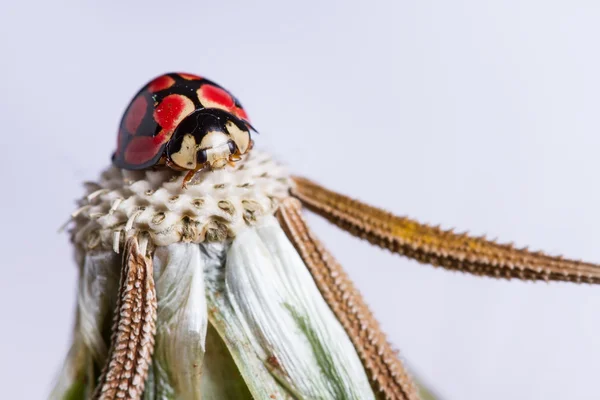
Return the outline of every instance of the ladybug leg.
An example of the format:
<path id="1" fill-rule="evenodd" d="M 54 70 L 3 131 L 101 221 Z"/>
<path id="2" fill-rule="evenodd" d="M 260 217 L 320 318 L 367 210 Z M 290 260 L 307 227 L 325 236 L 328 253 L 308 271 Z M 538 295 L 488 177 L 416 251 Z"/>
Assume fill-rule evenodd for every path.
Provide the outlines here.
<path id="1" fill-rule="evenodd" d="M 166 165 L 169 166 L 169 164 L 166 156 L 162 156 L 157 163 L 156 166 L 162 166 Z"/>
<path id="2" fill-rule="evenodd" d="M 187 189 L 187 185 L 188 183 L 194 176 L 198 170 L 196 169 L 192 170 L 189 170 L 187 174 L 185 176 L 183 180 L 182 187 L 182 189 Z"/>
<path id="3" fill-rule="evenodd" d="M 187 189 L 187 183 L 192 179 L 195 174 L 197 170 L 189 170 L 187 174 L 185 176 L 183 180 L 182 187 L 182 189 Z M 168 159 L 170 158 L 165 158 L 165 165 L 171 169 L 175 170 L 176 171 L 181 171 L 183 170 Z"/>
<path id="4" fill-rule="evenodd" d="M 193 178 L 198 171 L 206 167 L 208 163 L 202 163 L 204 164 L 199 164 L 195 169 L 191 170 L 188 171 L 183 180 L 182 187 L 182 189 L 187 189 L 187 185 Z"/>
<path id="5" fill-rule="evenodd" d="M 239 151 L 236 151 L 236 153 L 232 154 L 229 155 L 228 161 L 228 165 L 232 167 L 235 166 L 235 162 L 240 161 L 242 158 L 239 153 Z"/>

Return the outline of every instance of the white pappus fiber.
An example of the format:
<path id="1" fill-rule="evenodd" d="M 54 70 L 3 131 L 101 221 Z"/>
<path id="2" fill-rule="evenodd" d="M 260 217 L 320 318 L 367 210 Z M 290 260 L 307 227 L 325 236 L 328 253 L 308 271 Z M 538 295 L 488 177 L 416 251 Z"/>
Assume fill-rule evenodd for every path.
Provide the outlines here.
<path id="1" fill-rule="evenodd" d="M 51 393 L 50 400 L 77 399 L 82 395 L 85 399 L 94 389 L 93 385 L 85 385 L 84 382 L 90 381 L 105 362 L 109 344 L 103 334 L 106 326 L 112 324 L 111 315 L 116 304 L 117 289 L 120 275 L 120 256 L 109 250 L 87 253 L 82 257 L 77 294 L 77 316 L 74 329 L 72 345 Z"/>
<path id="2" fill-rule="evenodd" d="M 198 245 L 183 243 L 176 243 L 168 246 L 157 248 L 154 257 L 154 273 L 158 305 L 156 344 L 152 366 L 154 377 L 154 387 L 146 389 L 154 391 L 160 399 L 174 399 L 199 400 L 201 396 L 201 378 L 208 320 L 204 280 L 203 263 Z"/>
<path id="3" fill-rule="evenodd" d="M 119 284 L 121 263 L 120 256 L 110 251 L 86 253 L 83 269 L 79 280 L 78 297 L 79 318 L 78 323 L 78 329 L 94 360 L 100 365 L 104 363 L 109 345 L 103 337 L 104 324 L 111 324 L 109 318 L 113 311 L 116 304 L 117 290 Z"/>
<path id="4" fill-rule="evenodd" d="M 225 289 L 225 258 L 230 244 L 216 243 L 200 245 L 205 261 L 205 273 L 208 305 L 209 309 L 209 320 L 222 339 L 237 367 L 245 385 L 251 394 L 249 398 L 262 399 L 292 400 L 294 399 L 278 382 L 268 369 L 265 358 L 255 352 L 246 331 L 242 326 L 242 322 L 238 317 L 233 308 Z M 239 395 L 230 397 L 213 397 L 217 399 L 242 399 L 247 397 Z M 232 385 L 228 381 L 227 385 Z"/>
<path id="5" fill-rule="evenodd" d="M 284 385 L 298 397 L 309 399 L 375 399 L 361 363 L 353 346 L 342 327 L 326 304 L 301 258 L 287 238 L 274 217 L 265 217 L 261 224 L 254 228 L 249 228 L 238 234 L 228 251 L 225 270 L 226 293 L 246 335 L 255 351 Z"/>
<path id="6" fill-rule="evenodd" d="M 70 394 L 74 392 L 80 396 L 74 398 L 85 398 L 87 387 L 84 385 L 85 377 L 81 375 L 86 373 L 86 365 L 90 363 L 89 354 L 86 350 L 85 346 L 82 341 L 81 336 L 76 330 L 73 337 L 71 346 L 62 367 L 61 371 L 55 379 L 54 386 L 49 396 L 49 400 L 59 400 L 68 399 Z"/>

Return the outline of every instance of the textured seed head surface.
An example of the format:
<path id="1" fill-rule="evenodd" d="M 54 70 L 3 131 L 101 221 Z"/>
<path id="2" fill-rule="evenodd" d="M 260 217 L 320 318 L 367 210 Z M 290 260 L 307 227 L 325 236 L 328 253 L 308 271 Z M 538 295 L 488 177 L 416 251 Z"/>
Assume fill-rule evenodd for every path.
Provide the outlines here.
<path id="1" fill-rule="evenodd" d="M 164 168 L 145 171 L 128 171 L 110 167 L 103 172 L 97 182 L 86 182 L 86 195 L 78 202 L 80 207 L 72 216 L 75 222 L 71 232 L 74 243 L 86 250 L 113 248 L 118 249 L 127 232 L 133 229 L 143 238 L 155 246 L 165 246 L 179 241 L 198 243 L 209 241 L 222 241 L 235 236 L 238 231 L 245 226 L 254 224 L 261 216 L 274 214 L 281 199 L 287 197 L 292 182 L 286 169 L 265 153 L 254 151 L 234 166 L 218 170 L 198 172 L 186 188 L 181 188 L 184 174 Z M 144 239 L 140 239 L 140 246 L 145 248 Z"/>

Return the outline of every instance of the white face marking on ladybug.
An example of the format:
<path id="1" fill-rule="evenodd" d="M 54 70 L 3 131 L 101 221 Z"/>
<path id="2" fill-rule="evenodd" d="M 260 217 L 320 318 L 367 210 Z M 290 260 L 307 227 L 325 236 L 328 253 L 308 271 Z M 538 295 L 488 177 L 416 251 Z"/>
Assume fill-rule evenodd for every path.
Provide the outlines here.
<path id="1" fill-rule="evenodd" d="M 190 134 L 185 134 L 182 141 L 181 147 L 178 152 L 171 154 L 170 159 L 177 165 L 182 168 L 191 170 L 196 168 L 197 164 L 196 159 L 196 155 L 198 147 L 195 140 L 194 136 Z"/>
<path id="2" fill-rule="evenodd" d="M 213 131 L 210 131 L 204 136 L 199 144 L 199 149 L 207 149 L 214 148 L 218 147 L 227 143 L 230 139 L 227 134 L 217 130 Z"/>
<path id="3" fill-rule="evenodd" d="M 225 167 L 228 163 L 230 151 L 227 145 L 222 146 L 217 147 L 219 148 L 214 148 L 207 151 L 207 159 L 212 169 L 217 169 Z"/>
<path id="4" fill-rule="evenodd" d="M 211 168 L 216 169 L 222 168 L 228 163 L 231 152 L 228 143 L 231 139 L 228 135 L 220 131 L 209 131 L 204 137 L 198 147 L 206 152 L 206 158 Z"/>
<path id="5" fill-rule="evenodd" d="M 250 136 L 249 132 L 245 130 L 241 130 L 238 126 L 231 121 L 227 121 L 225 126 L 228 132 L 237 146 L 241 154 L 245 154 L 248 149 L 250 142 Z"/>

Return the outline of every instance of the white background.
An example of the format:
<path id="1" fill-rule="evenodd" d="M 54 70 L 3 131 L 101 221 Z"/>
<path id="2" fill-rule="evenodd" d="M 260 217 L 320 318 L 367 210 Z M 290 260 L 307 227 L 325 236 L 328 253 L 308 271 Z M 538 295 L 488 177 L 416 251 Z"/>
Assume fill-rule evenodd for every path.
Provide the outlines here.
<path id="1" fill-rule="evenodd" d="M 256 143 L 288 163 L 295 173 L 311 177 L 331 188 L 425 222 L 436 223 L 579 258 L 600 261 L 600 183 L 598 179 L 600 139 L 600 5 L 597 1 L 501 0 L 413 0 L 318 2 L 130 1 L 76 2 L 42 1 L 3 1 L 0 7 L 0 123 L 2 139 L 0 218 L 0 380 L 3 399 L 44 399 L 69 343 L 75 296 L 75 268 L 67 235 L 56 233 L 83 192 L 81 181 L 94 179 L 109 162 L 121 113 L 133 95 L 147 80 L 160 73 L 179 70 L 201 74 L 219 82 L 241 99 L 261 133 Z M 424 266 L 376 249 L 311 216 L 310 222 L 353 277 L 392 340 L 415 372 L 447 399 L 597 399 L 600 395 L 600 290 L 594 286 L 496 281 Z"/>

